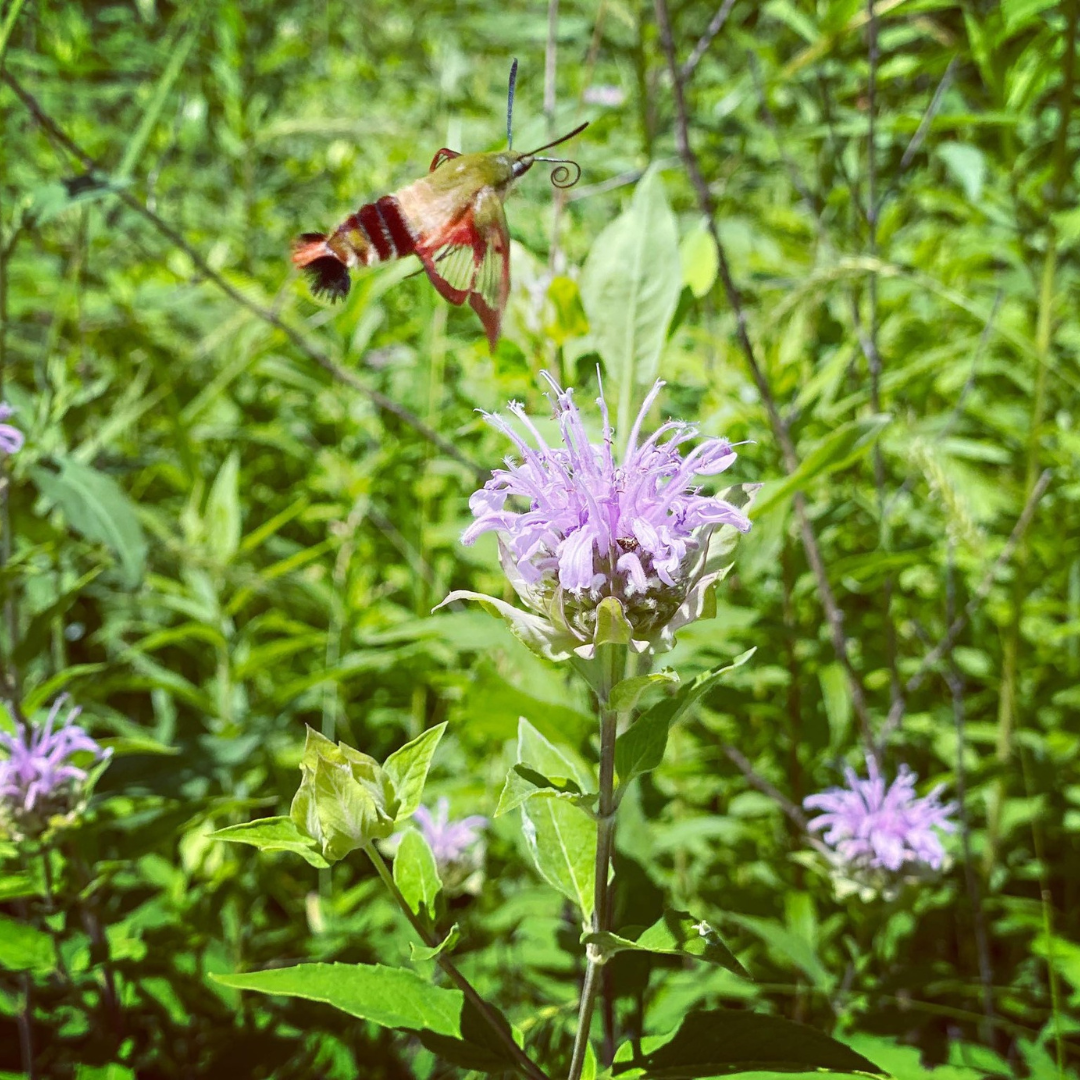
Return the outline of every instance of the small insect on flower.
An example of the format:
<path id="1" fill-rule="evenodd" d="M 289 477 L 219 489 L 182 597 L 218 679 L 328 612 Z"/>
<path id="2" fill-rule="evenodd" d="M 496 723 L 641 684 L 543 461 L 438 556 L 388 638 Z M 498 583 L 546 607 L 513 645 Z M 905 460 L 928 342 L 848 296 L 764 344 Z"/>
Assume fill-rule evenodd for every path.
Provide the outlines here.
<path id="1" fill-rule="evenodd" d="M 512 114 L 517 68 L 515 59 L 510 72 L 507 117 L 508 148 L 504 151 L 464 154 L 443 147 L 434 155 L 428 175 L 359 209 L 330 233 L 304 233 L 294 244 L 292 261 L 310 275 L 312 292 L 336 301 L 348 295 L 351 269 L 416 255 L 438 293 L 455 306 L 468 301 L 482 320 L 492 350 L 496 347 L 510 287 L 509 234 L 503 203 L 514 183 L 538 162 L 556 163 L 551 181 L 558 187 L 571 187 L 580 176 L 580 167 L 571 160 L 539 156 L 542 152 L 573 138 L 588 126 L 585 122 L 564 136 L 526 153 L 512 149 Z"/>
<path id="2" fill-rule="evenodd" d="M 35 727 L 28 723 L 18 723 L 15 733 L 0 732 L 0 746 L 7 749 L 8 757 L 0 761 L 0 821 L 11 826 L 15 835 L 30 836 L 41 834 L 55 817 L 72 813 L 83 798 L 89 771 L 72 760 L 83 755 L 87 765 L 106 760 L 113 751 L 104 749 L 75 722 L 82 709 L 71 708 L 62 725 L 54 729 L 56 719 L 68 697 L 62 694 L 54 703 L 43 726 Z"/>
<path id="3" fill-rule="evenodd" d="M 5 423 L 14 413 L 14 408 L 4 402 L 0 401 L 0 454 L 13 454 L 19 451 L 24 443 L 24 435 L 20 430 L 11 424 Z"/>
<path id="4" fill-rule="evenodd" d="M 805 798 L 804 808 L 824 811 L 808 823 L 811 830 L 824 830 L 823 841 L 833 850 L 840 865 L 853 872 L 880 870 L 895 873 L 915 873 L 928 868 L 936 871 L 942 867 L 946 855 L 938 831 L 950 833 L 956 828 L 950 817 L 957 810 L 956 803 L 941 804 L 940 797 L 945 785 L 939 785 L 922 799 L 915 794 L 916 774 L 901 764 L 896 780 L 887 786 L 874 757 L 867 755 L 868 779 L 861 779 L 850 766 L 845 769 L 846 787 L 835 787 Z"/>

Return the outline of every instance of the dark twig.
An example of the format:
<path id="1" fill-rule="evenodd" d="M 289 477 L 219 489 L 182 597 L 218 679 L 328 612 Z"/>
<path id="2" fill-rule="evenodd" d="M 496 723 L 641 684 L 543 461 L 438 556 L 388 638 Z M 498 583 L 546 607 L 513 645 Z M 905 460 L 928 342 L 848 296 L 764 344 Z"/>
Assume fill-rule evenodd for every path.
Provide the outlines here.
<path id="1" fill-rule="evenodd" d="M 722 751 L 738 768 L 752 786 L 775 802 L 794 824 L 802 831 L 806 833 L 808 819 L 800 807 L 754 770 L 752 764 L 737 748 L 730 744 L 721 744 Z"/>
<path id="2" fill-rule="evenodd" d="M 876 209 L 878 217 L 887 200 L 896 192 L 898 180 L 902 179 L 929 132 L 933 121 L 942 104 L 946 92 L 951 85 L 958 62 L 958 57 L 953 57 L 937 87 L 931 101 L 902 157 L 894 180 L 882 194 Z"/>
<path id="3" fill-rule="evenodd" d="M 548 15 L 547 38 L 545 50 L 545 66 L 543 110 L 547 126 L 547 136 L 549 140 L 555 137 L 556 111 L 556 78 L 557 68 L 559 0 L 548 0 Z"/>
<path id="4" fill-rule="evenodd" d="M 10 238 L 5 240 L 0 232 L 0 402 L 3 402 L 7 360 L 8 301 L 9 261 L 20 233 L 20 225 L 14 224 Z M 10 562 L 12 551 L 9 494 L 9 455 L 0 454 L 0 571 Z M 18 639 L 19 619 L 17 603 L 18 581 L 16 576 L 7 590 L 0 613 L 4 623 L 0 628 L 0 635 L 7 634 L 9 648 L 13 651 Z M 20 696 L 19 675 L 12 664 L 9 669 L 0 661 L 0 691 L 16 698 Z M 0 32 L 0 71 L 10 33 L 21 5 L 17 3 L 10 8 L 8 18 Z M 6 152 L 0 149 L 0 163 L 6 164 Z M 4 191 L 0 185 L 0 208 Z"/>
<path id="5" fill-rule="evenodd" d="M 681 77 L 684 83 L 690 79 L 698 64 L 708 49 L 712 42 L 722 29 L 734 5 L 735 0 L 724 0 L 710 22 L 706 30 L 694 47 L 681 69 Z"/>
<path id="6" fill-rule="evenodd" d="M 867 169 L 867 193 L 866 218 L 868 230 L 867 252 L 872 264 L 878 257 L 878 221 L 876 141 L 877 75 L 879 56 L 878 29 L 875 0 L 867 0 L 868 82 Z M 878 275 L 871 266 L 867 287 L 868 331 L 863 335 L 858 314 L 858 302 L 853 293 L 852 300 L 856 329 L 867 363 L 869 375 L 871 408 L 876 415 L 882 412 L 880 388 L 883 367 L 879 348 Z M 892 615 L 894 580 L 891 572 L 886 572 L 882 581 L 881 609 L 886 652 L 886 661 L 890 676 L 890 706 L 902 703 L 902 687 L 899 673 L 897 637 Z M 885 467 L 880 441 L 875 441 L 872 451 L 873 473 L 877 504 L 880 548 L 887 553 L 890 546 L 890 532 L 886 515 Z"/>
<path id="7" fill-rule="evenodd" d="M 1003 295 L 1003 290 L 999 289 L 973 355 L 968 376 L 943 426 L 932 436 L 936 442 L 940 442 L 953 428 L 962 414 L 964 404 L 975 384 L 979 365 L 992 331 L 996 317 Z M 884 509 L 884 518 L 888 518 L 900 496 L 913 485 L 913 477 L 909 476 L 894 493 Z"/>
<path id="8" fill-rule="evenodd" d="M 828 143 L 831 162 L 840 174 L 849 193 L 852 205 L 865 222 L 865 208 L 859 194 L 858 185 L 848 169 L 837 132 L 835 118 L 832 111 L 830 88 L 822 74 L 818 73 L 816 80 L 819 90 L 822 113 L 828 135 Z"/>
<path id="9" fill-rule="evenodd" d="M 338 380 L 365 396 L 378 408 L 396 417 L 445 453 L 480 477 L 486 473 L 459 450 L 454 443 L 434 430 L 411 411 L 378 390 L 367 385 L 351 371 L 341 366 L 272 310 L 251 299 L 209 266 L 204 257 L 171 226 L 126 189 L 120 188 L 112 190 L 116 197 L 151 223 L 155 228 L 188 256 L 201 274 L 221 291 L 263 321 L 280 331 L 304 354 Z M 97 163 L 58 126 L 37 101 L 8 71 L 0 74 L 42 127 L 88 170 L 98 171 Z"/>
<path id="10" fill-rule="evenodd" d="M 964 682 L 950 648 L 944 677 L 951 693 L 957 746 L 956 752 L 955 781 L 959 823 L 963 853 L 965 883 L 972 911 L 973 925 L 986 1022 L 983 1026 L 982 1037 L 985 1043 L 993 1049 L 995 1041 L 995 1014 L 993 998 L 993 976 L 979 882 L 975 874 L 966 804 L 966 794 Z M 950 542 L 947 555 L 946 582 L 947 621 L 951 624 L 955 617 L 955 591 L 953 547 Z"/>
<path id="11" fill-rule="evenodd" d="M 736 319 L 736 336 L 780 447 L 785 467 L 789 474 L 797 469 L 799 461 L 788 427 L 782 417 L 748 334 L 745 308 L 732 276 L 725 249 L 716 227 L 714 201 L 689 140 L 689 125 L 683 82 L 676 59 L 666 0 L 655 0 L 656 17 L 671 79 L 676 111 L 676 140 L 678 149 L 696 192 L 701 210 L 717 251 L 719 272 L 724 289 Z M 869 710 L 861 683 L 851 661 L 848 639 L 843 628 L 843 615 L 829 582 L 823 557 L 801 493 L 796 493 L 793 502 L 803 544 L 825 612 L 835 652 L 848 678 L 853 703 L 867 752 L 876 756 L 876 746 L 871 725 Z"/>
<path id="12" fill-rule="evenodd" d="M 989 592 L 1000 569 L 1008 562 L 1030 523 L 1037 506 L 1051 479 L 1051 470 L 1046 469 L 1039 477 L 1002 551 L 987 570 L 977 589 L 960 614 L 955 617 L 942 638 L 924 658 L 915 672 L 904 685 L 904 694 L 909 695 L 918 690 L 926 676 L 952 647 Z M 881 743 L 885 741 L 902 719 L 904 707 L 902 700 L 891 708 L 881 733 Z"/>
<path id="13" fill-rule="evenodd" d="M 20 1048 L 20 1055 L 28 1080 L 36 1080 L 38 1075 L 35 1064 L 32 1025 L 33 1008 L 32 995 L 33 986 L 29 974 L 23 972 L 19 977 L 19 983 L 23 998 L 22 1007 L 19 1011 L 16 1018 Z"/>

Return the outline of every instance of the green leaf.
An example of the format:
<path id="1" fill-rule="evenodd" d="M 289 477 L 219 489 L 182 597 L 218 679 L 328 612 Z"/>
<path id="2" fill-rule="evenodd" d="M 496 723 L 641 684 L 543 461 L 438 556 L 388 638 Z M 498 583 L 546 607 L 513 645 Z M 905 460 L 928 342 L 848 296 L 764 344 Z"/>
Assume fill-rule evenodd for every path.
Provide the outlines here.
<path id="1" fill-rule="evenodd" d="M 634 632 L 620 601 L 614 597 L 607 597 L 598 604 L 595 610 L 596 620 L 593 641 L 593 645 L 628 645 L 633 640 Z"/>
<path id="2" fill-rule="evenodd" d="M 101 748 L 111 750 L 114 758 L 139 754 L 169 756 L 179 756 L 182 752 L 180 747 L 159 742 L 148 735 L 144 737 L 125 736 L 103 737 L 97 740 Z"/>
<path id="3" fill-rule="evenodd" d="M 233 450 L 219 469 L 207 499 L 204 520 L 206 542 L 215 560 L 222 565 L 228 563 L 236 553 L 240 544 L 242 528 L 239 488 L 239 454 Z"/>
<path id="4" fill-rule="evenodd" d="M 846 745 L 846 740 L 851 728 L 853 706 L 848 679 L 841 665 L 836 661 L 823 666 L 819 671 L 818 675 L 830 731 L 830 747 L 836 750 Z"/>
<path id="5" fill-rule="evenodd" d="M 574 280 L 564 276 L 556 276 L 548 287 L 547 295 L 552 307 L 553 319 L 545 327 L 547 336 L 553 340 L 557 346 L 563 346 L 571 338 L 584 336 L 590 329 L 581 301 L 578 285 Z"/>
<path id="6" fill-rule="evenodd" d="M 43 894 L 43 887 L 37 884 L 28 873 L 21 871 L 0 873 L 0 903 L 5 903 L 14 900 Z"/>
<path id="7" fill-rule="evenodd" d="M 387 1027 L 432 1032 L 443 1036 L 460 1037 L 463 995 L 459 990 L 441 988 L 411 972 L 379 965 L 320 964 L 314 963 L 235 975 L 210 975 L 214 981 L 228 987 L 327 1003 L 348 1014 Z"/>
<path id="8" fill-rule="evenodd" d="M 580 278 L 581 296 L 596 346 L 618 388 L 617 430 L 628 430 L 638 389 L 656 379 L 661 354 L 683 284 L 676 220 L 667 199 L 658 167 L 651 166 L 637 185 L 630 207 L 603 230 L 593 243 Z"/>
<path id="9" fill-rule="evenodd" d="M 657 922 L 633 938 L 628 930 L 618 934 L 609 932 L 587 933 L 582 936 L 582 943 L 595 945 L 605 958 L 623 951 L 640 951 L 668 955 L 689 955 L 723 967 L 744 978 L 751 977 L 722 941 L 714 928 L 683 911 L 667 910 Z"/>
<path id="10" fill-rule="evenodd" d="M 348 1014 L 390 1028 L 416 1032 L 425 1046 L 450 1062 L 464 1068 L 492 1072 L 506 1071 L 510 1064 L 506 1048 L 497 1040 L 486 1021 L 458 990 L 434 986 L 431 981 L 406 970 L 377 965 L 319 964 L 315 963 L 243 974 L 210 974 L 210 979 L 227 987 L 326 1003 Z M 509 1023 L 494 1009 L 495 1018 L 509 1032 Z"/>
<path id="11" fill-rule="evenodd" d="M 576 805 L 588 807 L 598 800 L 597 793 L 583 793 L 575 781 L 564 778 L 549 778 L 527 765 L 515 763 L 507 774 L 494 815 L 498 817 L 521 805 L 533 797 L 564 799 Z"/>
<path id="12" fill-rule="evenodd" d="M 811 482 L 848 466 L 870 449 L 892 418 L 886 414 L 877 414 L 845 423 L 825 439 L 803 458 L 796 470 L 781 481 L 767 484 L 755 500 L 752 517 L 758 519 L 796 493 L 804 490 Z"/>
<path id="13" fill-rule="evenodd" d="M 581 1080 L 596 1080 L 597 1075 L 599 1070 L 599 1066 L 591 1043 L 586 1043 L 585 1054 L 581 1075 Z"/>
<path id="14" fill-rule="evenodd" d="M 625 1073 L 647 1076 L 649 1080 L 690 1080 L 754 1071 L 801 1072 L 824 1070 L 833 1072 L 882 1074 L 876 1066 L 861 1055 L 812 1027 L 776 1017 L 741 1011 L 715 1009 L 690 1013 L 671 1039 L 659 1047 L 613 1065 L 612 1074 L 616 1076 Z"/>
<path id="15" fill-rule="evenodd" d="M 987 173 L 987 162 L 982 152 L 977 146 L 955 142 L 947 142 L 937 147 L 937 151 L 952 178 L 961 185 L 969 201 L 975 203 L 980 200 Z"/>
<path id="16" fill-rule="evenodd" d="M 456 945 L 460 937 L 459 925 L 455 923 L 445 937 L 438 945 L 431 947 L 420 946 L 414 943 L 410 942 L 410 951 L 411 959 L 415 961 L 432 960 L 445 951 L 451 951 Z"/>
<path id="17" fill-rule="evenodd" d="M 212 839 L 249 844 L 265 851 L 289 851 L 298 854 L 313 866 L 323 869 L 329 865 L 319 852 L 316 840 L 302 833 L 291 817 L 279 816 L 260 819 L 227 827 L 209 834 Z"/>
<path id="18" fill-rule="evenodd" d="M 0 968 L 16 971 L 29 971 L 39 974 L 47 974 L 56 968 L 56 955 L 54 941 L 50 934 L 27 923 L 0 914 Z"/>
<path id="19" fill-rule="evenodd" d="M 506 1046 L 495 1034 L 488 1022 L 471 1002 L 466 1000 L 461 1015 L 461 1038 L 452 1038 L 427 1031 L 420 1032 L 419 1037 L 424 1046 L 448 1062 L 462 1069 L 498 1073 L 517 1072 L 517 1064 L 510 1056 Z M 488 1015 L 493 1015 L 504 1031 L 514 1037 L 514 1033 L 506 1019 L 495 1009 Z M 515 1041 L 522 1043 L 519 1036 Z"/>
<path id="20" fill-rule="evenodd" d="M 109 667 L 104 662 L 72 665 L 61 670 L 41 684 L 26 693 L 22 705 L 24 714 L 32 715 L 47 704 L 72 681 L 97 674 Z"/>
<path id="21" fill-rule="evenodd" d="M 444 722 L 425 732 L 390 755 L 382 766 L 390 779 L 399 802 L 399 808 L 395 819 L 399 822 L 408 819 L 420 805 L 427 776 L 434 753 L 448 725 Z"/>
<path id="22" fill-rule="evenodd" d="M 623 679 L 612 688 L 609 698 L 609 705 L 611 709 L 621 714 L 629 713 L 636 707 L 641 697 L 650 689 L 667 684 L 679 684 L 679 675 L 669 668 L 650 674 Z"/>
<path id="23" fill-rule="evenodd" d="M 651 707 L 626 731 L 617 738 L 615 750 L 616 771 L 620 786 L 624 786 L 637 776 L 658 767 L 662 762 L 670 728 L 697 699 L 717 685 L 724 675 L 745 663 L 757 650 L 751 649 L 738 656 L 731 664 L 702 674 L 691 682 L 682 686 L 675 694 Z"/>
<path id="24" fill-rule="evenodd" d="M 80 1064 L 76 1067 L 75 1080 L 136 1080 L 136 1075 L 133 1070 L 126 1066 L 115 1062 L 97 1066 Z"/>
<path id="25" fill-rule="evenodd" d="M 518 724 L 517 761 L 527 765 L 556 782 L 567 781 L 574 783 L 582 791 L 593 783 L 587 768 L 570 748 L 555 745 L 524 717 L 520 717 Z"/>
<path id="26" fill-rule="evenodd" d="M 685 235 L 680 245 L 680 256 L 683 283 L 688 286 L 695 297 L 700 299 L 710 291 L 716 280 L 719 266 L 717 248 L 705 221 L 701 222 Z"/>
<path id="27" fill-rule="evenodd" d="M 584 810 L 560 799 L 532 799 L 521 807 L 525 840 L 538 871 L 546 881 L 579 907 L 584 922 L 591 917 L 593 911 L 596 849 L 596 823 Z"/>
<path id="28" fill-rule="evenodd" d="M 456 590 L 448 595 L 433 611 L 458 600 L 469 600 L 479 603 L 484 611 L 502 620 L 516 637 L 528 648 L 537 655 L 550 660 L 559 661 L 569 659 L 582 643 L 571 634 L 556 627 L 547 619 L 535 614 L 521 610 L 498 598 L 467 590 Z"/>
<path id="29" fill-rule="evenodd" d="M 426 839 L 418 831 L 410 830 L 403 835 L 394 858 L 393 869 L 394 880 L 412 911 L 433 924 L 435 916 L 436 902 L 442 887 L 435 858 Z"/>
<path id="30" fill-rule="evenodd" d="M 55 472 L 40 466 L 31 469 L 31 474 L 41 494 L 62 512 L 69 526 L 87 541 L 104 543 L 119 560 L 124 588 L 133 589 L 141 581 L 145 568 L 147 544 L 132 502 L 112 477 L 70 458 L 60 460 L 60 472 Z"/>
<path id="31" fill-rule="evenodd" d="M 598 797 L 594 794 L 585 794 L 586 789 L 594 786 L 588 771 L 572 752 L 555 746 L 522 716 L 518 724 L 517 762 L 508 772 L 495 813 L 497 817 L 537 796 L 563 798 L 581 805 L 588 805 Z"/>
<path id="32" fill-rule="evenodd" d="M 806 937 L 774 921 L 759 917 L 728 913 L 724 917 L 756 935 L 768 944 L 773 952 L 801 970 L 819 990 L 826 994 L 832 993 L 837 979 L 823 964 L 810 941 Z"/>

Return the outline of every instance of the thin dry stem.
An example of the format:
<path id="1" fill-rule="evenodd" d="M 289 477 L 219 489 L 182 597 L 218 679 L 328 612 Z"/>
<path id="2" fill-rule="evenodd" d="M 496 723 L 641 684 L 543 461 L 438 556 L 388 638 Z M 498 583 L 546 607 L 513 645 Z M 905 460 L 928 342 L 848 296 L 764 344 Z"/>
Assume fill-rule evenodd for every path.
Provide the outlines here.
<path id="1" fill-rule="evenodd" d="M 342 367 L 275 312 L 248 297 L 212 268 L 201 254 L 170 225 L 125 188 L 118 188 L 113 192 L 118 199 L 146 219 L 163 235 L 188 256 L 201 274 L 221 291 L 263 321 L 279 330 L 305 355 L 337 379 L 365 396 L 378 408 L 393 415 L 449 456 L 472 471 L 478 477 L 485 476 L 485 471 L 463 454 L 455 444 L 434 430 L 410 410 L 364 382 L 350 370 Z M 0 74 L 42 127 L 88 170 L 97 170 L 96 162 L 63 131 L 38 102 L 8 71 Z"/>
<path id="2" fill-rule="evenodd" d="M 955 617 L 942 638 L 926 655 L 915 672 L 904 685 L 904 694 L 908 696 L 918 690 L 928 674 L 952 647 L 989 592 L 1000 569 L 1009 562 L 1016 547 L 1028 528 L 1037 506 L 1048 486 L 1052 475 L 1051 470 L 1047 469 L 1041 474 L 1028 499 L 1002 551 L 987 570 L 977 589 L 960 614 Z M 882 744 L 901 721 L 903 714 L 903 699 L 891 709 L 882 730 L 881 738 Z"/>
<path id="3" fill-rule="evenodd" d="M 676 139 L 678 149 L 696 192 L 701 210 L 717 251 L 720 276 L 736 321 L 736 336 L 780 447 L 784 465 L 789 474 L 796 470 L 799 460 L 787 425 L 780 414 L 776 401 L 749 337 L 745 310 L 741 296 L 733 280 L 725 249 L 715 224 L 714 202 L 689 140 L 689 124 L 683 84 L 675 54 L 666 0 L 655 0 L 656 17 L 671 79 L 676 111 Z M 794 506 L 800 534 L 825 612 L 835 652 L 848 678 L 853 703 L 866 751 L 876 757 L 876 745 L 864 691 L 851 659 L 849 641 L 843 627 L 844 617 L 828 579 L 823 557 L 801 493 L 794 496 Z"/>

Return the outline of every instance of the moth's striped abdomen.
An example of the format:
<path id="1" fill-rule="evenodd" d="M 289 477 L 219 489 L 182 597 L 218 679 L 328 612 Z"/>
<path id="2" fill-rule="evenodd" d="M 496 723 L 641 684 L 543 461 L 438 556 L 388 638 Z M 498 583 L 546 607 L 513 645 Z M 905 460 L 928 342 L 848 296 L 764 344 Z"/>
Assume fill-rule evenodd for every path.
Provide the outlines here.
<path id="1" fill-rule="evenodd" d="M 330 234 L 303 234 L 294 245 L 293 262 L 310 274 L 313 292 L 317 295 L 323 294 L 333 301 L 344 298 L 349 290 L 348 268 L 358 265 L 367 266 L 413 254 L 417 242 L 394 195 L 385 195 L 374 203 L 364 205 L 346 219 Z"/>

